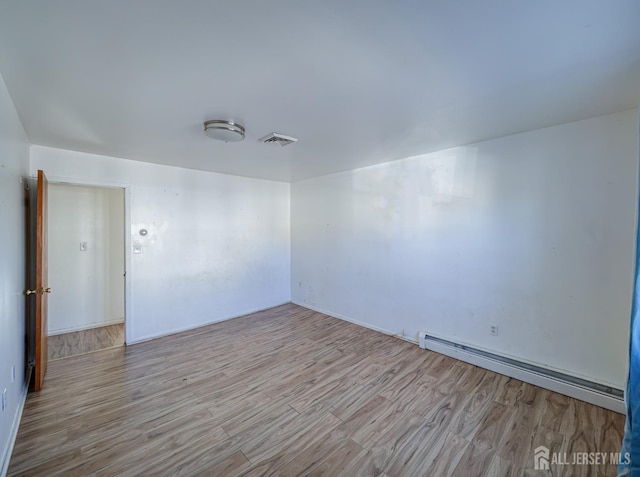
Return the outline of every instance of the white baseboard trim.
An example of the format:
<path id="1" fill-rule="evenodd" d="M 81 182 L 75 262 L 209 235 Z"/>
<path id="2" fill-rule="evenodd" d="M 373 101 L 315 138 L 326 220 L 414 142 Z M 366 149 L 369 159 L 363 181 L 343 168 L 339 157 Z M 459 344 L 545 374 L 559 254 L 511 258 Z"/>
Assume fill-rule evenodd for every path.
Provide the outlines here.
<path id="1" fill-rule="evenodd" d="M 290 303 L 290 301 L 286 301 L 284 302 L 256 309 L 247 310 L 240 313 L 197 324 L 172 329 L 166 332 L 162 332 L 148 335 L 135 339 L 127 340 L 126 345 L 132 345 L 175 334 L 196 329 L 217 323 L 241 317 L 247 315 L 263 311 Z"/>
<path id="2" fill-rule="evenodd" d="M 18 405 L 9 436 L 9 440 L 5 448 L 0 469 L 0 477 L 6 477 L 8 470 L 11 457 L 17 436 L 28 392 L 29 384 L 31 377 L 31 369 L 30 367 L 26 374 L 25 381 L 19 397 L 19 401 Z"/>
<path id="3" fill-rule="evenodd" d="M 460 349 L 429 341 L 427 345 L 428 349 L 480 367 L 571 397 L 623 414 L 627 413 L 624 401 L 608 395 L 560 381 L 534 372 L 470 353 Z M 396 337 L 418 345 L 418 341 L 398 335 L 388 330 L 378 327 L 305 303 L 291 300 L 293 304 L 319 312 L 387 335 Z"/>
<path id="4" fill-rule="evenodd" d="M 405 336 L 400 335 L 391 331 L 357 320 L 351 318 L 328 310 L 305 303 L 291 300 L 291 303 L 332 317 L 345 321 L 388 335 L 417 345 L 418 341 Z"/>

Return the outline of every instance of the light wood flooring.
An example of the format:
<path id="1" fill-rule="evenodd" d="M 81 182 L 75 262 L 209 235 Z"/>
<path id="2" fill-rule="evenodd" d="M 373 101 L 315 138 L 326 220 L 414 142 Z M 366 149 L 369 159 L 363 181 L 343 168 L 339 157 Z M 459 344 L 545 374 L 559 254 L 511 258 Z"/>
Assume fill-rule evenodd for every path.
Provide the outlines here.
<path id="1" fill-rule="evenodd" d="M 54 360 L 101 350 L 124 345 L 125 341 L 125 334 L 124 323 L 111 325 L 54 335 L 48 336 L 48 360 Z"/>
<path id="2" fill-rule="evenodd" d="M 417 476 L 616 475 L 615 466 L 559 466 L 546 473 L 533 470 L 533 448 L 543 444 L 555 452 L 619 452 L 624 420 L 621 415 L 434 353 L 407 342 L 293 305 L 285 306 L 140 344 L 51 362 L 42 392 L 28 396 L 9 470 L 9 476 L 231 476 L 235 475 L 326 476 Z"/>

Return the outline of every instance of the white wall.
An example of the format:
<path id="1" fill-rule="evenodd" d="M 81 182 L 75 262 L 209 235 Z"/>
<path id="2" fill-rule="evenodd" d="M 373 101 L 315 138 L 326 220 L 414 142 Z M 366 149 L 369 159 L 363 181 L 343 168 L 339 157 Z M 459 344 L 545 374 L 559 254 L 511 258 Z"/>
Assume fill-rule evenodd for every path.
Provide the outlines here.
<path id="1" fill-rule="evenodd" d="M 128 259 L 131 263 L 127 276 L 130 293 L 127 297 L 127 342 L 132 342 L 189 328 L 285 303 L 290 300 L 290 273 L 289 184 L 176 168 L 38 146 L 31 148 L 31 173 L 42 168 L 52 181 L 126 187 L 130 222 Z M 132 254 L 131 249 L 136 243 L 140 244 L 142 254 Z M 142 227 L 150 232 L 144 238 L 138 234 Z"/>
<path id="2" fill-rule="evenodd" d="M 638 167 L 637 111 L 633 110 L 487 141 L 445 151 L 292 184 L 292 301 L 417 340 L 418 330 L 428 330 L 431 334 L 618 387 L 624 388 L 633 270 Z M 489 335 L 489 324 L 498 324 L 499 336 Z"/>
<path id="3" fill-rule="evenodd" d="M 7 408 L 0 412 L 0 476 L 8 462 L 8 452 L 19 413 L 25 387 L 25 294 L 25 268 L 26 219 L 25 194 L 22 181 L 28 177 L 29 149 L 26 136 L 4 82 L 0 76 L 0 392 L 7 389 Z M 12 380 L 12 369 L 15 365 L 15 380 Z"/>
<path id="4" fill-rule="evenodd" d="M 87 187 L 52 183 L 49 187 L 49 226 L 48 230 L 49 260 L 49 285 L 55 292 L 51 294 L 48 304 L 48 331 L 50 335 L 91 328 L 124 322 L 124 190 L 116 188 Z M 80 249 L 80 242 L 87 242 L 86 252 Z"/>

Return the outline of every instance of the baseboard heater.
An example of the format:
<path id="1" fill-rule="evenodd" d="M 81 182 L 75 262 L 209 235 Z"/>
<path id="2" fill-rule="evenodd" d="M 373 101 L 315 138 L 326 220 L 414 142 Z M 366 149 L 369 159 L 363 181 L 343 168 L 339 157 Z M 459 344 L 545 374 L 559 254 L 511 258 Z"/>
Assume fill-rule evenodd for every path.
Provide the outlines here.
<path id="1" fill-rule="evenodd" d="M 624 414 L 625 413 L 624 394 L 623 390 L 559 372 L 492 353 L 429 335 L 423 331 L 419 333 L 419 346 L 469 363 L 502 374 L 581 400 Z"/>

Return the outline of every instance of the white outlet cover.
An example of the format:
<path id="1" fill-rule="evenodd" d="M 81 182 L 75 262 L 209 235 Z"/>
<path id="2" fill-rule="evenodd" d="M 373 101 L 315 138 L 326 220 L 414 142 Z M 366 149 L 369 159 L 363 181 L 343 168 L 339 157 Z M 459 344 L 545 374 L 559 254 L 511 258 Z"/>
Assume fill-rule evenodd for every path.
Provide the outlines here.
<path id="1" fill-rule="evenodd" d="M 87 242 L 80 242 L 80 251 L 87 251 L 88 247 L 88 246 Z"/>

